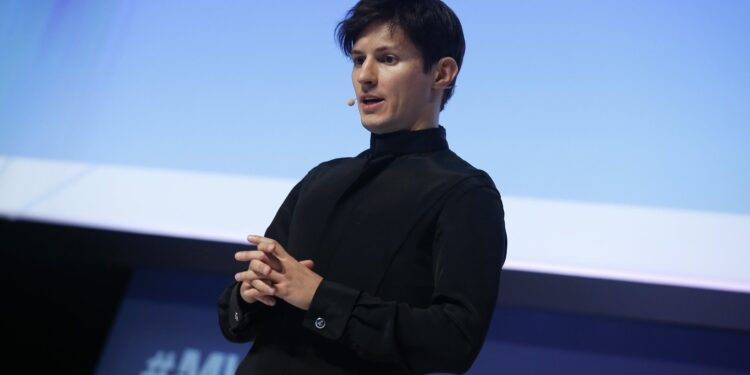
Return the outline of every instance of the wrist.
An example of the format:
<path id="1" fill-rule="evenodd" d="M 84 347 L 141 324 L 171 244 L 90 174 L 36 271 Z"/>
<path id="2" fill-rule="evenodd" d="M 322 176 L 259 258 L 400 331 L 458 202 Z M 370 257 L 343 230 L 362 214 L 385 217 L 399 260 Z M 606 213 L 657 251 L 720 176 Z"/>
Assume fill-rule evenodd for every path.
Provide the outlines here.
<path id="1" fill-rule="evenodd" d="M 315 277 L 307 294 L 304 305 L 302 306 L 302 310 L 308 311 L 315 295 L 323 280 L 324 279 L 320 276 L 315 273 Z"/>

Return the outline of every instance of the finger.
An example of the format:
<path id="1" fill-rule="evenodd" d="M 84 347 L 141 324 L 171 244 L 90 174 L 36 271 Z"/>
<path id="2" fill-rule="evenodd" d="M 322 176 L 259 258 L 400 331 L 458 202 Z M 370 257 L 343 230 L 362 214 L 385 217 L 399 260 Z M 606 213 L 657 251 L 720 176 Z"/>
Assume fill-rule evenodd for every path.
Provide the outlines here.
<path id="1" fill-rule="evenodd" d="M 259 280 L 255 280 L 253 281 L 252 281 L 251 285 L 260 292 L 267 295 L 273 296 L 275 293 L 275 289 L 264 282 L 265 281 Z"/>
<path id="2" fill-rule="evenodd" d="M 254 271 L 252 270 L 247 270 L 245 271 L 239 272 L 235 274 L 235 280 L 238 282 L 245 282 L 249 283 L 257 279 L 263 279 L 267 277 L 259 275 Z"/>
<path id="3" fill-rule="evenodd" d="M 247 241 L 251 243 L 256 245 L 263 239 L 265 239 L 265 237 L 258 235 L 248 235 L 247 237 Z"/>
<path id="4" fill-rule="evenodd" d="M 272 268 L 267 264 L 265 262 L 258 260 L 254 260 L 256 261 L 251 262 L 249 266 L 249 270 L 253 271 L 257 275 L 265 277 L 267 277 L 269 273 L 270 273 Z"/>
<path id="5" fill-rule="evenodd" d="M 248 242 L 255 244 L 258 248 L 259 251 L 262 248 L 260 247 L 273 249 L 276 244 L 278 244 L 276 240 L 269 238 L 257 235 L 248 235 Z"/>
<path id="6" fill-rule="evenodd" d="M 274 306 L 276 302 L 276 301 L 275 297 L 269 296 L 259 296 L 257 299 L 257 300 L 266 305 L 270 306 Z"/>
<path id="7" fill-rule="evenodd" d="M 288 257 L 288 254 L 283 247 L 276 240 L 257 235 L 249 235 L 247 238 L 249 242 L 257 245 L 257 249 L 262 251 L 269 255 L 273 255 L 280 259 Z"/>
<path id="8" fill-rule="evenodd" d="M 248 284 L 249 283 L 243 282 L 240 289 L 241 297 L 244 301 L 248 303 L 252 303 L 256 302 L 256 298 L 249 296 L 251 295 L 247 292 L 253 287 Z"/>
<path id="9" fill-rule="evenodd" d="M 247 282 L 243 281 L 240 286 L 240 292 L 243 293 L 247 290 L 252 288 L 252 287 L 249 282 Z"/>
<path id="10" fill-rule="evenodd" d="M 259 280 L 268 284 L 271 285 L 274 283 L 266 276 L 258 275 L 255 271 L 249 270 L 235 274 L 235 281 L 243 283 L 243 285 L 247 284 L 249 288 L 251 283 L 256 280 Z"/>
<path id="11" fill-rule="evenodd" d="M 274 240 L 269 239 L 262 241 L 258 244 L 258 250 L 262 251 L 268 255 L 273 255 L 281 261 L 288 259 L 286 258 L 291 258 L 285 250 L 279 243 Z"/>
<path id="12" fill-rule="evenodd" d="M 280 272 L 283 268 L 281 262 L 276 256 L 269 254 L 264 253 L 261 251 L 256 251 L 261 254 L 263 254 L 258 256 L 260 261 L 270 266 Z"/>
<path id="13" fill-rule="evenodd" d="M 261 251 L 257 250 L 250 251 L 240 251 L 235 254 L 235 259 L 239 261 L 248 261 L 259 260 L 265 263 L 278 270 L 281 270 L 281 265 L 278 259 L 274 255 L 269 255 Z"/>
<path id="14" fill-rule="evenodd" d="M 282 282 L 286 280 L 286 278 L 285 274 L 272 269 L 265 277 L 266 280 L 270 280 L 273 284 L 276 284 Z"/>
<path id="15" fill-rule="evenodd" d="M 267 256 L 264 252 L 257 250 L 249 250 L 247 251 L 240 251 L 236 252 L 234 256 L 236 261 L 250 261 L 254 259 L 267 260 Z"/>
<path id="16" fill-rule="evenodd" d="M 265 304 L 271 306 L 275 305 L 276 301 L 275 297 L 264 295 L 254 288 L 248 290 L 243 294 L 249 299 L 253 299 Z"/>
<path id="17" fill-rule="evenodd" d="M 300 261 L 300 263 L 309 269 L 313 269 L 314 267 L 314 262 L 311 260 L 304 260 Z"/>

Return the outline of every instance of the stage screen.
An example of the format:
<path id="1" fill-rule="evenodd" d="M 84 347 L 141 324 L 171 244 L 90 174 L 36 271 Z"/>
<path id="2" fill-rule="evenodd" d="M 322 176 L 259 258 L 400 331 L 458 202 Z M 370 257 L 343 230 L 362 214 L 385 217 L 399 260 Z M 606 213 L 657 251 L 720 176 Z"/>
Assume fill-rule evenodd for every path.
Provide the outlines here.
<path id="1" fill-rule="evenodd" d="M 468 46 L 454 96 L 440 116 L 451 148 L 476 167 L 490 173 L 504 199 L 509 240 L 507 268 L 512 269 L 750 292 L 750 63 L 750 2 L 694 0 L 446 1 L 461 18 Z M 333 28 L 355 2 L 349 1 L 49 1 L 7 0 L 0 2 L 0 215 L 9 220 L 29 220 L 242 243 L 248 233 L 262 234 L 288 191 L 308 170 L 329 159 L 355 155 L 369 147 L 369 134 L 360 124 L 357 109 L 345 104 L 352 95 L 351 64 L 337 48 Z"/>

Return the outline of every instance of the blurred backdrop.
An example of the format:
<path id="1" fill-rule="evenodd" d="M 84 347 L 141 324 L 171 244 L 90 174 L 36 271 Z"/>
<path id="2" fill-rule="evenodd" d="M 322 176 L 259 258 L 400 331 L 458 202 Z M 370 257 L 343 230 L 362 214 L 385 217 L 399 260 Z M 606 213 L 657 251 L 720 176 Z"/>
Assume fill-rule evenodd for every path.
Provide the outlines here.
<path id="1" fill-rule="evenodd" d="M 345 104 L 352 95 L 351 64 L 336 47 L 333 30 L 354 1 L 28 1 L 0 0 L 0 216 L 2 220 L 4 277 L 16 306 L 3 320 L 13 324 L 20 353 L 58 359 L 75 372 L 167 374 L 175 373 L 230 374 L 249 346 L 223 342 L 215 321 L 215 300 L 238 267 L 230 257 L 249 233 L 262 233 L 291 186 L 318 162 L 357 154 L 369 146 L 369 133 L 360 125 L 357 110 Z M 750 47 L 750 3 L 742 0 L 542 1 L 447 1 L 462 21 L 468 47 L 455 94 L 440 117 L 452 150 L 493 177 L 505 204 L 509 240 L 508 259 L 493 327 L 472 373 L 544 371 L 726 373 L 750 371 L 746 348 L 750 341 Z M 88 344 L 67 357 L 46 347 L 64 345 L 75 335 L 85 335 Z"/>

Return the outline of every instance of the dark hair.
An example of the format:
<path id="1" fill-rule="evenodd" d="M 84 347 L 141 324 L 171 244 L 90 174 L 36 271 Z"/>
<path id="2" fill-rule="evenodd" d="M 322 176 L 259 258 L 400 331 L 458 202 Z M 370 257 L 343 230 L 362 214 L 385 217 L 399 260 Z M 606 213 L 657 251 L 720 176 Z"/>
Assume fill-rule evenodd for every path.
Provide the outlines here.
<path id="1" fill-rule="evenodd" d="M 398 26 L 422 54 L 424 72 L 427 73 L 442 57 L 452 57 L 457 63 L 460 71 L 465 50 L 465 43 L 462 27 L 458 18 L 452 10 L 440 0 L 360 0 L 354 7 L 349 10 L 344 20 L 338 23 L 336 30 L 336 38 L 341 49 L 347 57 L 351 57 L 351 50 L 362 32 L 371 24 L 377 22 L 388 22 L 391 27 Z M 455 86 L 455 81 L 444 91 L 440 108 L 442 111 L 448 99 L 452 96 Z"/>

